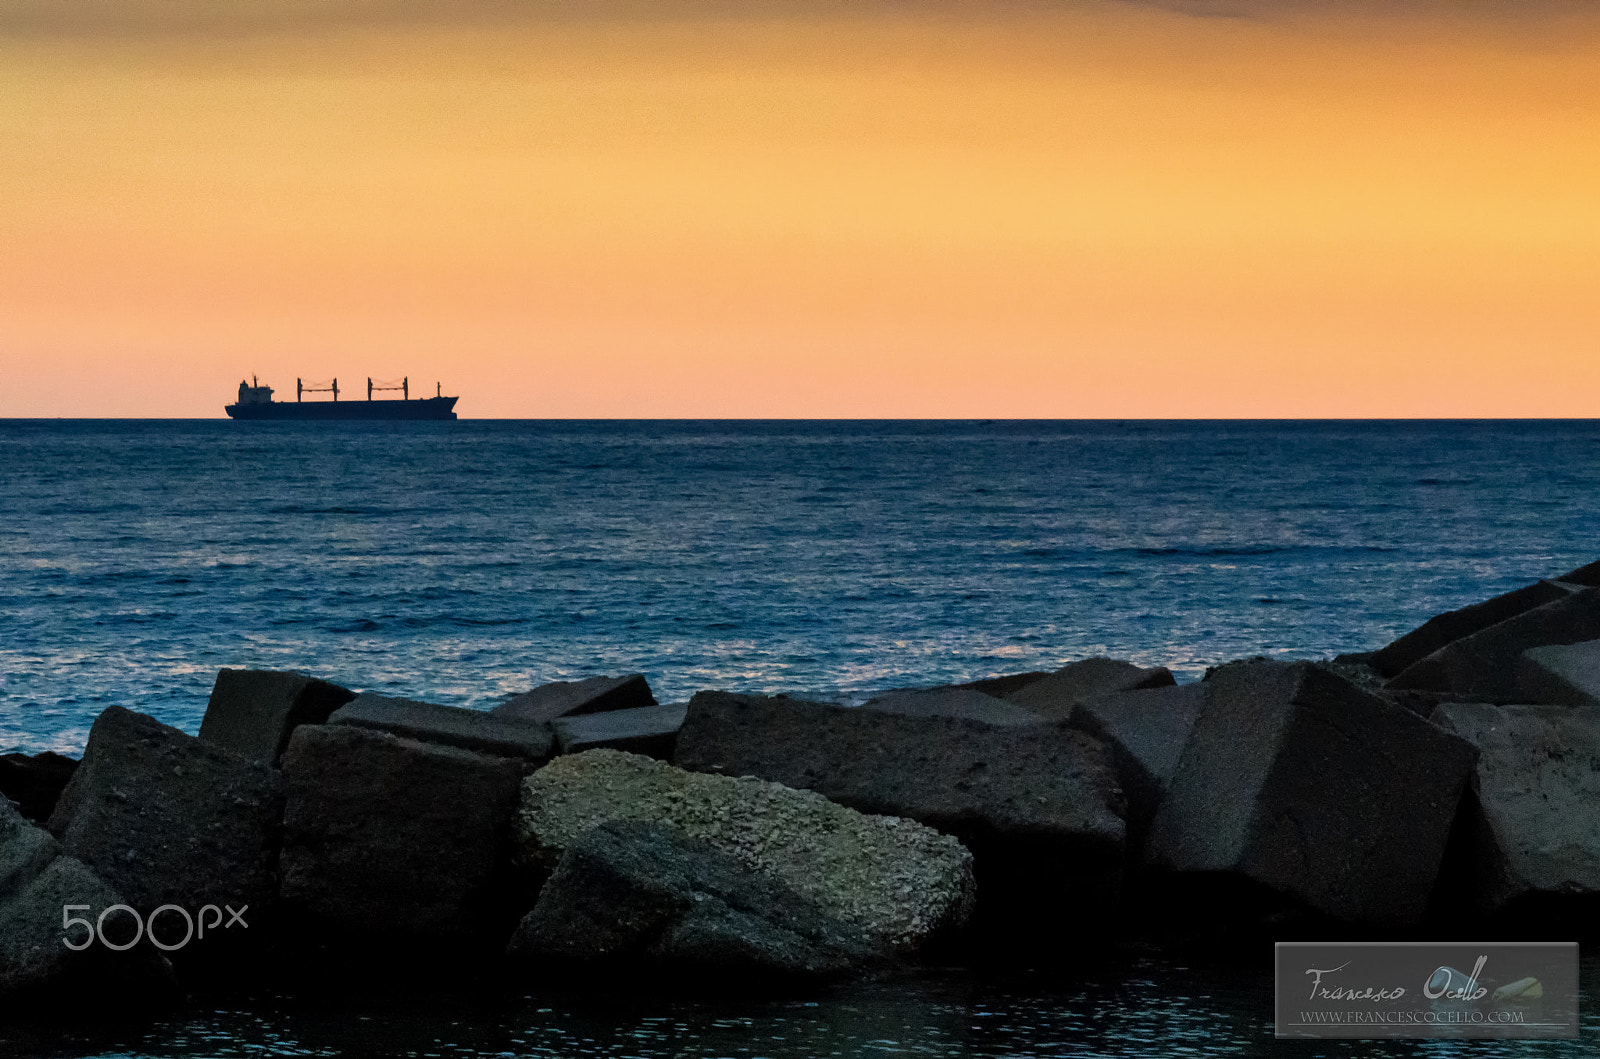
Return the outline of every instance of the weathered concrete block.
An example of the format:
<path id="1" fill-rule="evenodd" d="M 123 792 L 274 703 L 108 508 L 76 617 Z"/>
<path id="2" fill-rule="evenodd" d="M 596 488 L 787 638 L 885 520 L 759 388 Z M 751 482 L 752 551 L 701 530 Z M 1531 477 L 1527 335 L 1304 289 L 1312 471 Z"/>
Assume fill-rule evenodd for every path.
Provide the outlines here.
<path id="1" fill-rule="evenodd" d="M 333 711 L 356 696 L 351 690 L 295 672 L 221 669 L 218 673 L 198 735 L 203 741 L 242 756 L 275 765 L 295 727 L 301 724 L 322 724 Z"/>
<path id="2" fill-rule="evenodd" d="M 657 704 L 643 674 L 629 674 L 617 677 L 595 677 L 573 682 L 556 682 L 539 687 L 515 697 L 495 707 L 490 712 L 499 716 L 546 722 L 562 717 L 617 710 L 649 707 Z"/>
<path id="3" fill-rule="evenodd" d="M 559 718 L 552 723 L 558 750 L 565 755 L 587 750 L 605 748 L 630 752 L 663 760 L 670 760 L 687 710 L 686 704 L 679 703 Z"/>
<path id="4" fill-rule="evenodd" d="M 872 949 L 902 956 L 921 948 L 931 937 L 960 925 L 970 911 L 973 893 L 970 855 L 959 842 L 908 820 L 860 814 L 813 793 L 753 779 L 691 773 L 647 758 L 608 749 L 557 758 L 524 781 L 516 828 L 519 861 L 537 878 L 547 878 L 565 851 L 587 830 L 611 821 L 662 823 L 793 889 L 827 915 L 849 924 Z"/>
<path id="5" fill-rule="evenodd" d="M 1469 743 L 1313 664 L 1259 661 L 1220 666 L 1208 679 L 1207 695 L 1153 824 L 1146 857 L 1156 867 L 1185 872 L 1227 872 L 1293 896 L 1320 912 L 1351 922 L 1398 925 L 1415 921 L 1425 910 L 1456 809 L 1476 755 Z"/>
<path id="6" fill-rule="evenodd" d="M 997 725 L 1023 725 L 1040 724 L 1043 720 L 1038 713 L 977 690 L 952 688 L 900 689 L 882 694 L 865 702 L 860 708 L 908 716 L 961 718 Z"/>
<path id="7" fill-rule="evenodd" d="M 1600 710 L 1541 705 L 1446 704 L 1434 712 L 1435 723 L 1471 742 L 1480 752 L 1471 784 L 1476 801 L 1467 839 L 1469 879 L 1452 880 L 1454 885 L 1470 887 L 1473 907 L 1480 912 L 1495 911 L 1524 896 L 1600 894 Z"/>
<path id="8" fill-rule="evenodd" d="M 94 722 L 82 761 L 62 796 L 49 823 L 66 853 L 81 860 L 132 906 L 146 914 L 164 904 L 177 904 L 193 913 L 206 904 L 252 907 L 258 914 L 272 903 L 275 890 L 274 862 L 284 798 L 282 779 L 271 766 L 227 752 L 144 715 L 111 706 Z"/>
<path id="9" fill-rule="evenodd" d="M 16 753 L 0 755 L 0 795 L 15 801 L 22 816 L 39 823 L 47 822 L 55 805 L 77 767 L 77 760 L 52 752 L 43 752 L 35 755 Z"/>
<path id="10" fill-rule="evenodd" d="M 1493 598 L 1433 617 L 1416 629 L 1371 655 L 1366 663 L 1386 678 L 1395 677 L 1408 667 L 1455 641 L 1482 631 L 1534 608 L 1558 600 L 1580 588 L 1600 586 L 1600 562 L 1594 562 L 1549 580 L 1539 581 Z"/>
<path id="11" fill-rule="evenodd" d="M 1076 704 L 1087 699 L 1116 692 L 1171 685 L 1175 683 L 1172 674 L 1165 667 L 1143 668 L 1129 662 L 1103 657 L 1094 657 L 1069 664 L 1044 678 L 1029 684 L 1009 695 L 1008 701 L 1026 707 L 1048 720 L 1066 721 Z"/>
<path id="12" fill-rule="evenodd" d="M 83 946 L 104 912 L 123 902 L 122 898 L 77 859 L 62 854 L 59 844 L 45 831 L 21 817 L 5 799 L 0 799 L 0 999 L 11 1005 L 76 1006 L 91 1001 L 102 1014 L 108 1003 L 140 1004 L 175 1000 L 179 993 L 169 964 L 146 938 L 128 950 L 116 951 L 96 940 Z M 106 917 L 103 929 L 108 940 L 120 945 L 134 936 L 132 918 L 120 910 Z M 90 923 L 64 926 L 64 916 Z"/>
<path id="13" fill-rule="evenodd" d="M 953 689 L 977 691 L 992 696 L 1003 699 L 1015 692 L 1050 675 L 1052 671 L 1032 671 L 1024 673 L 996 676 L 948 686 Z"/>
<path id="14" fill-rule="evenodd" d="M 1113 908 L 1120 887 L 1125 838 L 1122 795 L 1107 751 L 1096 739 L 1058 724 L 1000 726 L 961 718 L 899 715 L 796 700 L 702 692 L 693 698 L 677 744 L 675 762 L 696 771 L 752 776 L 817 792 L 838 803 L 867 812 L 908 817 L 957 837 L 974 853 L 980 899 L 974 931 L 999 948 L 1028 944 L 1074 924 L 1081 940 L 1084 924 L 1078 913 L 1087 902 Z"/>
<path id="15" fill-rule="evenodd" d="M 1517 665 L 1514 697 L 1521 703 L 1600 707 L 1600 639 L 1565 645 L 1556 645 L 1533 648 L 1524 652 Z"/>
<path id="16" fill-rule="evenodd" d="M 505 876 L 508 830 L 524 766 L 519 759 L 480 754 L 450 746 L 423 743 L 359 726 L 330 725 L 298 727 L 281 762 L 288 791 L 280 869 L 280 895 L 297 909 L 335 927 L 393 938 L 424 938 L 442 942 L 469 941 L 499 929 L 509 930 Z"/>
<path id="17" fill-rule="evenodd" d="M 1186 741 L 1205 700 L 1207 684 L 1196 683 L 1119 692 L 1081 702 L 1072 714 L 1070 724 L 1101 740 L 1108 748 L 1127 799 L 1129 823 L 1149 824 L 1177 768 Z"/>
<path id="18" fill-rule="evenodd" d="M 1585 588 L 1528 610 L 1452 642 L 1406 668 L 1389 682 L 1390 689 L 1444 692 L 1463 701 L 1506 703 L 1516 699 L 1520 658 L 1529 648 L 1576 643 L 1600 638 L 1600 589 Z"/>
<path id="19" fill-rule="evenodd" d="M 524 759 L 535 762 L 547 759 L 553 751 L 553 737 L 548 725 L 522 718 L 405 699 L 363 693 L 328 717 L 328 725 L 368 728 L 423 742 L 452 746 L 476 752 Z"/>
<path id="20" fill-rule="evenodd" d="M 613 821 L 583 832 L 566 849 L 510 943 L 508 955 L 551 973 L 566 974 L 573 968 L 625 971 L 645 969 L 747 981 L 749 976 L 801 979 L 835 978 L 887 958 L 867 947 L 852 927 L 829 914 L 779 879 L 665 825 Z"/>

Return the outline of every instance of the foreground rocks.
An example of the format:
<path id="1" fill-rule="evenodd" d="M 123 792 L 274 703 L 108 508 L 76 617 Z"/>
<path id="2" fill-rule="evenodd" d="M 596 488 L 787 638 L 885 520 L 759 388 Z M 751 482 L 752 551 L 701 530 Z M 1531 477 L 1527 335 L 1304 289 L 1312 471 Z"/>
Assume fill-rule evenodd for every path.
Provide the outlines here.
<path id="1" fill-rule="evenodd" d="M 489 711 L 497 716 L 548 723 L 560 718 L 617 710 L 636 709 L 658 705 L 644 676 L 640 674 L 629 674 L 621 677 L 596 677 L 574 682 L 556 682 L 539 687 L 510 699 Z"/>
<path id="2" fill-rule="evenodd" d="M 1392 689 L 1443 693 L 1460 701 L 1513 702 L 1518 696 L 1519 660 L 1525 651 L 1542 646 L 1571 644 L 1600 638 L 1600 588 L 1585 588 L 1567 592 L 1555 599 L 1456 640 L 1405 668 L 1388 683 Z"/>
<path id="3" fill-rule="evenodd" d="M 521 759 L 536 763 L 548 758 L 553 750 L 553 736 L 546 724 L 521 718 L 400 698 L 362 694 L 328 717 L 328 725 L 358 727 L 381 731 L 423 742 L 452 746 L 471 751 Z"/>
<path id="4" fill-rule="evenodd" d="M 1122 795 L 1105 746 L 1081 732 L 1054 724 L 999 725 L 939 715 L 903 715 L 788 699 L 703 692 L 693 697 L 677 744 L 676 763 L 693 771 L 752 776 L 817 793 L 859 811 L 907 817 L 959 838 L 975 855 L 982 917 L 1011 944 L 1032 933 L 1042 937 L 1070 920 L 1077 931 L 1106 925 L 1106 918 L 1086 925 L 1075 911 L 1090 901 L 1114 907 L 1122 869 L 1125 830 Z"/>
<path id="5" fill-rule="evenodd" d="M 1175 774 L 1184 748 L 1209 691 L 1207 684 L 1156 687 L 1114 693 L 1077 704 L 1068 723 L 1101 740 L 1108 749 L 1126 798 L 1129 827 L 1142 831 L 1148 827 Z"/>
<path id="6" fill-rule="evenodd" d="M 21 1010 L 22 1005 L 52 1005 L 93 1000 L 101 1009 L 125 1005 L 136 1009 L 152 1003 L 171 1003 L 179 993 L 169 964 L 147 939 L 120 951 L 90 939 L 89 927 L 76 923 L 68 931 L 63 924 L 63 914 L 99 925 L 116 946 L 133 940 L 133 928 L 125 913 L 106 911 L 124 903 L 122 897 L 78 860 L 65 854 L 52 836 L 22 817 L 6 799 L 0 797 L 0 1000 L 11 1010 Z"/>
<path id="7" fill-rule="evenodd" d="M 1600 639 L 1566 645 L 1537 647 L 1525 651 L 1519 661 L 1516 673 L 1516 697 L 1519 702 L 1534 704 L 1549 704 L 1600 708 Z"/>
<path id="8" fill-rule="evenodd" d="M 161 905 L 175 904 L 192 913 L 207 905 L 250 906 L 258 916 L 275 901 L 274 859 L 284 801 L 283 785 L 278 773 L 267 765 L 225 751 L 144 715 L 111 706 L 95 722 L 81 763 L 55 809 L 49 824 L 67 854 L 80 860 L 145 916 Z M 184 933 L 176 917 L 162 927 Z"/>
<path id="9" fill-rule="evenodd" d="M 1173 685 L 1176 681 L 1165 667 L 1143 668 L 1129 662 L 1103 657 L 1094 657 L 1069 664 L 1039 680 L 1030 682 L 1007 696 L 1008 701 L 1025 707 L 1046 720 L 1066 721 L 1078 703 L 1093 698 L 1118 692 Z"/>
<path id="10" fill-rule="evenodd" d="M 332 712 L 355 697 L 351 690 L 295 672 L 221 669 L 217 675 L 199 733 L 200 740 L 244 757 L 276 765 L 294 728 L 302 724 L 323 724 Z"/>
<path id="11" fill-rule="evenodd" d="M 1259 660 L 1222 666 L 1209 676 L 1206 698 L 1152 826 L 1147 859 L 1157 867 L 1183 873 L 1227 873 L 1297 899 L 1311 908 L 1346 922 L 1391 925 L 1414 923 L 1425 913 L 1458 803 L 1477 755 L 1471 744 L 1315 665 Z"/>
<path id="12" fill-rule="evenodd" d="M 1472 777 L 1472 798 L 1460 837 L 1468 845 L 1460 874 L 1448 880 L 1455 897 L 1462 897 L 1473 912 L 1495 912 L 1522 898 L 1600 895 L 1600 722 L 1600 711 L 1556 706 L 1497 706 L 1482 704 L 1446 704 L 1433 715 L 1439 725 L 1471 742 L 1480 752 Z"/>
<path id="13" fill-rule="evenodd" d="M 849 925 L 873 951 L 896 957 L 911 955 L 941 933 L 959 926 L 970 912 L 974 894 L 970 856 L 959 842 L 905 819 L 861 814 L 817 795 L 754 779 L 694 774 L 647 758 L 610 750 L 596 750 L 555 760 L 525 780 L 516 819 L 517 856 L 538 886 L 554 872 L 563 854 L 589 829 L 613 821 L 662 824 L 794 890 L 824 913 Z"/>
<path id="14" fill-rule="evenodd" d="M 668 825 L 612 821 L 581 833 L 566 849 L 508 947 L 511 957 L 548 971 L 611 968 L 614 973 L 644 969 L 744 981 L 750 976 L 826 980 L 853 974 L 883 958 L 862 942 L 856 930 L 772 874 L 760 871 L 704 842 L 694 841 Z"/>
<path id="15" fill-rule="evenodd" d="M 360 727 L 331 725 L 297 728 L 282 761 L 287 791 L 279 892 L 292 911 L 335 930 L 377 936 L 388 945 L 412 940 L 472 943 L 492 939 L 510 915 L 507 834 L 524 767 L 520 759 L 479 754 L 455 747 L 423 743 Z"/>

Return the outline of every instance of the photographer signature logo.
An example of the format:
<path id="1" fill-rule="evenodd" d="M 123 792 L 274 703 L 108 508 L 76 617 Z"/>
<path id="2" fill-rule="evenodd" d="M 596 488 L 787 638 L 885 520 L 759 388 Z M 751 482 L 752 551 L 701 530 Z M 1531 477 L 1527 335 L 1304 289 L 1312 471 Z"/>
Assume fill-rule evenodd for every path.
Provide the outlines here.
<path id="1" fill-rule="evenodd" d="M 106 948 L 116 951 L 129 950 L 148 934 L 150 942 L 162 951 L 173 951 L 184 948 L 191 940 L 204 938 L 207 930 L 230 929 L 236 925 L 248 930 L 244 915 L 250 906 L 244 905 L 236 910 L 230 905 L 219 906 L 212 904 L 203 905 L 195 916 L 177 904 L 165 904 L 153 910 L 147 918 L 141 917 L 138 911 L 125 904 L 114 904 L 105 908 L 94 922 L 71 913 L 90 911 L 91 905 L 63 905 L 63 944 L 72 951 L 86 950 L 97 941 Z M 107 918 L 118 911 L 132 917 L 135 929 L 131 940 L 116 942 L 107 938 L 105 931 Z M 165 914 L 181 916 L 186 927 L 181 941 L 163 941 L 155 933 L 156 921 Z M 71 935 L 75 927 L 83 927 L 84 933 L 75 940 Z M 224 923 L 224 908 L 228 917 Z"/>

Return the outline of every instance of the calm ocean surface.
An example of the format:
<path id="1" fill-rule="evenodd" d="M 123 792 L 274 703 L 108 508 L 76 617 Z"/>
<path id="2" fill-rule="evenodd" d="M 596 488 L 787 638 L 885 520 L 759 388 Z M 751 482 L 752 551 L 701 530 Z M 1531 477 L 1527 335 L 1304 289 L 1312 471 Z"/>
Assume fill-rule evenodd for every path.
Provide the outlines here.
<path id="1" fill-rule="evenodd" d="M 94 716 L 115 702 L 196 732 L 215 670 L 226 665 L 300 669 L 349 686 L 479 708 L 545 681 L 641 670 L 664 702 L 712 687 L 852 700 L 874 690 L 1050 667 L 1100 652 L 1172 668 L 1185 680 L 1224 660 L 1257 654 L 1306 659 L 1379 646 L 1433 614 L 1600 557 L 1600 422 L 461 422 L 437 424 L 281 424 L 220 421 L 0 421 L 0 749 L 80 751 Z M 432 1020 L 376 1052 L 463 1055 L 1052 1055 L 1267 1055 L 1258 995 L 1236 1004 L 1199 972 L 1128 970 L 1098 984 L 986 992 L 973 986 L 880 986 L 859 998 L 734 1014 L 666 1008 L 604 1027 L 577 1009 L 518 1008 L 492 1024 Z M 175 1024 L 110 1055 L 337 1054 L 346 1022 L 256 1011 Z M 1434 1043 L 1380 1054 L 1581 1054 L 1568 1045 L 1501 1053 Z"/>

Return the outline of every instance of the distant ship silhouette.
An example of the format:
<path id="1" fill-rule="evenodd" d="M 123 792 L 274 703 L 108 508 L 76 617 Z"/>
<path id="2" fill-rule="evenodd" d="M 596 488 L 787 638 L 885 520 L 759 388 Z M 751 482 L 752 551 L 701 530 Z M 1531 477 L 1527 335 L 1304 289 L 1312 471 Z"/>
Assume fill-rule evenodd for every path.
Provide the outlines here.
<path id="1" fill-rule="evenodd" d="M 224 407 L 229 418 L 252 420 L 455 420 L 454 406 L 459 397 L 439 395 L 441 385 L 436 383 L 436 397 L 410 400 L 408 377 L 398 386 L 376 386 L 371 378 L 367 378 L 367 400 L 340 402 L 337 378 L 327 387 L 307 387 L 297 378 L 297 399 L 294 403 L 273 401 L 273 387 L 260 385 L 253 375 L 249 383 L 240 381 L 237 402 Z M 303 401 L 304 393 L 331 392 L 332 401 Z M 403 395 L 401 399 L 373 399 L 373 392 L 399 390 Z"/>

